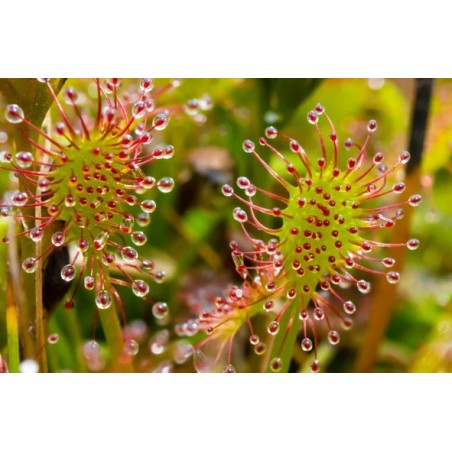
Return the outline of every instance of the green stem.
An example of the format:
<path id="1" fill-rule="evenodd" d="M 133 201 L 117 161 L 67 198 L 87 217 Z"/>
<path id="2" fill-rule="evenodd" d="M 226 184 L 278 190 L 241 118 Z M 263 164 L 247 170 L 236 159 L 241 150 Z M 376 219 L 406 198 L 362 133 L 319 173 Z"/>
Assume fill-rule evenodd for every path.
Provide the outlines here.
<path id="1" fill-rule="evenodd" d="M 8 303 L 6 316 L 7 322 L 7 335 L 8 351 L 9 369 L 11 373 L 19 373 L 20 356 L 19 347 L 18 321 L 17 316 L 17 311 L 14 302 Z M 13 302 L 12 293 L 8 293 L 8 301 L 10 298 Z"/>
<path id="2" fill-rule="evenodd" d="M 6 263 L 8 259 L 8 249 L 6 245 L 2 245 L 0 249 L 0 293 L 3 294 L 2 299 L 4 300 L 6 307 L 6 313 L 5 317 L 6 323 L 8 358 L 10 372 L 15 373 L 19 373 L 20 356 L 19 341 L 18 322 L 17 309 L 15 303 L 14 291 L 8 275 L 8 271 Z M 8 222 L 3 219 L 0 222 L 0 235 L 2 236 L 6 235 L 8 228 Z"/>
<path id="3" fill-rule="evenodd" d="M 288 308 L 280 320 L 280 327 L 279 332 L 273 343 L 273 347 L 269 350 L 268 361 L 264 370 L 267 372 L 272 372 L 270 365 L 271 361 L 275 358 L 281 358 L 281 367 L 279 372 L 288 372 L 301 322 L 294 306 Z"/>
<path id="4" fill-rule="evenodd" d="M 107 309 L 99 310 L 99 313 L 105 337 L 111 353 L 111 371 L 116 372 L 133 372 L 133 367 L 130 359 L 125 358 L 123 351 L 124 341 L 116 307 L 114 304 Z"/>

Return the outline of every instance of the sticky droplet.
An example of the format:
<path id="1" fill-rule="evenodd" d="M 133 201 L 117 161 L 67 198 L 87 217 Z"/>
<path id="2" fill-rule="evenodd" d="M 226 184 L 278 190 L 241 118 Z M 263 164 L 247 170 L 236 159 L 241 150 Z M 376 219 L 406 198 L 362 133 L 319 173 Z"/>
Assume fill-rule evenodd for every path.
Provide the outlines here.
<path id="1" fill-rule="evenodd" d="M 33 273 L 36 271 L 38 263 L 37 259 L 31 257 L 26 259 L 25 259 L 22 264 L 22 266 L 23 270 L 27 273 Z"/>
<path id="2" fill-rule="evenodd" d="M 95 301 L 96 304 L 99 309 L 108 309 L 112 304 L 112 297 L 109 292 L 105 290 L 102 290 L 98 292 L 96 296 Z"/>
<path id="3" fill-rule="evenodd" d="M 75 268 L 73 265 L 69 264 L 67 265 L 65 265 L 61 270 L 61 277 L 64 281 L 69 282 L 73 280 L 75 276 Z"/>
<path id="4" fill-rule="evenodd" d="M 6 120 L 11 123 L 14 124 L 21 123 L 24 119 L 24 112 L 22 108 L 16 104 L 11 104 L 6 107 L 5 116 Z"/>
<path id="5" fill-rule="evenodd" d="M 163 193 L 168 193 L 172 191 L 174 187 L 175 184 L 173 179 L 169 177 L 165 177 L 160 179 L 157 183 L 158 190 Z"/>
<path id="6" fill-rule="evenodd" d="M 149 292 L 149 286 L 145 281 L 141 280 L 134 280 L 132 283 L 132 290 L 135 295 L 139 297 L 145 297 Z"/>

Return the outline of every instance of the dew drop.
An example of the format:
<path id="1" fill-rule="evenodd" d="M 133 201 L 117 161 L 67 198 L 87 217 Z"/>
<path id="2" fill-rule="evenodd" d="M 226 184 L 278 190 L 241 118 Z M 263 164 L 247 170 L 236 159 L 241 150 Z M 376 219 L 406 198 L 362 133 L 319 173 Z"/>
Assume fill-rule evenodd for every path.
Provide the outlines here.
<path id="1" fill-rule="evenodd" d="M 325 111 L 325 109 L 323 105 L 319 103 L 318 102 L 315 108 L 316 113 L 319 115 L 323 114 Z"/>
<path id="2" fill-rule="evenodd" d="M 108 231 L 103 231 L 97 235 L 94 241 L 94 245 L 95 249 L 99 251 L 103 249 L 104 248 L 109 237 L 109 235 Z"/>
<path id="3" fill-rule="evenodd" d="M 31 167 L 33 163 L 33 157 L 31 153 L 25 151 L 21 151 L 16 154 L 16 159 L 17 165 L 21 168 L 25 169 Z"/>
<path id="4" fill-rule="evenodd" d="M 351 318 L 347 317 L 344 317 L 342 321 L 342 328 L 345 330 L 350 330 L 353 326 L 353 320 Z"/>
<path id="5" fill-rule="evenodd" d="M 169 313 L 169 311 L 167 303 L 163 302 L 156 302 L 152 307 L 152 312 L 155 318 L 159 320 L 163 320 Z"/>
<path id="6" fill-rule="evenodd" d="M 266 312 L 271 312 L 273 310 L 274 306 L 274 302 L 272 300 L 268 300 L 270 301 L 265 302 L 263 307 Z"/>
<path id="7" fill-rule="evenodd" d="M 229 197 L 233 195 L 234 191 L 233 187 L 228 184 L 226 184 L 222 186 L 221 190 L 222 194 L 226 197 Z"/>
<path id="8" fill-rule="evenodd" d="M 268 326 L 267 330 L 269 334 L 273 335 L 277 335 L 279 331 L 280 327 L 280 325 L 278 321 L 272 321 Z"/>
<path id="9" fill-rule="evenodd" d="M 168 114 L 164 113 L 160 113 L 162 114 L 158 114 L 153 120 L 153 123 L 152 123 L 155 130 L 164 130 L 168 125 L 170 119 Z"/>
<path id="10" fill-rule="evenodd" d="M 104 265 L 109 266 L 113 264 L 115 260 L 115 255 L 111 253 L 105 252 L 104 253 L 102 256 L 102 261 Z"/>
<path id="11" fill-rule="evenodd" d="M 382 264 L 386 267 L 390 268 L 391 267 L 395 264 L 395 259 L 388 257 L 387 257 L 382 260 Z"/>
<path id="12" fill-rule="evenodd" d="M 93 276 L 86 276 L 84 279 L 84 286 L 87 290 L 91 290 L 93 289 L 95 284 L 95 280 Z"/>
<path id="13" fill-rule="evenodd" d="M 29 231 L 29 235 L 31 240 L 36 243 L 40 241 L 42 238 L 44 234 L 44 230 L 40 227 L 35 227 Z"/>
<path id="14" fill-rule="evenodd" d="M 247 221 L 248 219 L 247 215 L 245 211 L 239 207 L 236 207 L 233 211 L 233 218 L 237 221 L 241 223 L 243 223 Z"/>
<path id="15" fill-rule="evenodd" d="M 61 273 L 61 277 L 64 281 L 68 282 L 73 280 L 75 276 L 75 268 L 73 265 L 69 264 L 67 265 L 65 265 L 61 270 L 60 275 Z"/>
<path id="16" fill-rule="evenodd" d="M 137 355 L 139 351 L 139 345 L 137 341 L 133 339 L 129 339 L 124 342 L 123 349 L 123 353 L 128 356 L 132 357 Z"/>
<path id="17" fill-rule="evenodd" d="M 267 348 L 265 344 L 266 343 L 260 342 L 254 346 L 254 352 L 258 355 L 263 355 L 266 351 Z"/>
<path id="18" fill-rule="evenodd" d="M 278 356 L 277 358 L 273 358 L 270 363 L 270 369 L 274 372 L 278 372 L 281 370 L 282 366 L 282 362 L 280 358 Z"/>
<path id="19" fill-rule="evenodd" d="M 135 261 L 138 257 L 138 252 L 133 248 L 128 246 L 121 249 L 121 256 L 123 260 L 127 263 L 134 263 Z"/>
<path id="20" fill-rule="evenodd" d="M 245 153 L 251 153 L 253 152 L 255 148 L 255 144 L 250 140 L 246 140 L 243 142 L 242 149 L 243 149 Z"/>
<path id="21" fill-rule="evenodd" d="M 70 87 L 66 89 L 64 93 L 64 97 L 65 103 L 69 105 L 76 104 L 78 100 L 78 94 L 74 88 Z"/>
<path id="22" fill-rule="evenodd" d="M 338 332 L 334 330 L 330 330 L 328 334 L 328 342 L 333 345 L 334 345 L 338 344 L 340 340 L 340 336 Z"/>
<path id="23" fill-rule="evenodd" d="M 146 106 L 144 102 L 143 101 L 139 101 L 135 103 L 132 108 L 132 114 L 137 120 L 137 118 L 141 118 L 145 115 L 146 111 Z"/>
<path id="24" fill-rule="evenodd" d="M 404 213 L 403 209 L 400 208 L 396 210 L 395 215 L 395 219 L 399 220 L 403 218 L 404 217 Z"/>
<path id="25" fill-rule="evenodd" d="M 57 343 L 59 339 L 59 335 L 57 334 L 52 334 L 48 336 L 47 340 L 49 344 L 55 344 Z"/>
<path id="26" fill-rule="evenodd" d="M 154 275 L 154 280 L 156 283 L 161 284 L 164 280 L 166 276 L 166 273 L 163 271 L 157 271 Z"/>
<path id="27" fill-rule="evenodd" d="M 400 154 L 399 159 L 399 161 L 400 163 L 405 164 L 409 161 L 411 156 L 409 152 L 408 151 L 404 151 Z"/>
<path id="28" fill-rule="evenodd" d="M 364 280 L 359 280 L 357 283 L 357 288 L 359 291 L 360 292 L 364 294 L 368 294 L 370 292 L 371 288 L 371 287 L 370 283 Z"/>
<path id="29" fill-rule="evenodd" d="M 13 157 L 12 156 L 8 151 L 2 150 L 4 151 L 0 151 L 0 162 L 7 163 L 11 162 Z"/>
<path id="30" fill-rule="evenodd" d="M 318 122 L 318 117 L 317 113 L 313 110 L 307 113 L 307 119 L 310 124 L 317 124 Z"/>
<path id="31" fill-rule="evenodd" d="M 132 290 L 135 295 L 139 297 L 145 297 L 149 292 L 149 287 L 147 283 L 145 281 L 141 280 L 134 280 L 132 283 Z"/>
<path id="32" fill-rule="evenodd" d="M 290 140 L 290 148 L 292 152 L 296 153 L 300 152 L 301 148 L 298 142 L 294 140 Z"/>
<path id="33" fill-rule="evenodd" d="M 175 347 L 174 351 L 173 358 L 176 364 L 180 365 L 187 361 L 187 360 L 193 353 L 193 347 L 188 341 L 184 340 L 180 340 L 175 343 Z"/>
<path id="34" fill-rule="evenodd" d="M 320 368 L 320 365 L 318 359 L 314 360 L 310 367 L 312 372 L 315 373 L 319 372 Z"/>
<path id="35" fill-rule="evenodd" d="M 23 270 L 27 273 L 33 273 L 36 271 L 38 263 L 37 259 L 31 257 L 26 259 L 25 259 L 22 264 L 22 266 Z"/>
<path id="36" fill-rule="evenodd" d="M 147 237 L 145 233 L 141 231 L 136 231 L 131 234 L 131 236 L 132 242 L 137 246 L 143 246 L 147 241 Z"/>
<path id="37" fill-rule="evenodd" d="M 397 272 L 393 271 L 386 273 L 386 278 L 389 283 L 392 284 L 397 284 L 400 280 L 400 274 Z"/>
<path id="38" fill-rule="evenodd" d="M 57 231 L 52 235 L 51 240 L 52 244 L 56 247 L 60 247 L 64 244 L 65 240 L 65 236 L 62 231 Z"/>
<path id="39" fill-rule="evenodd" d="M 232 364 L 227 364 L 229 365 L 226 365 L 223 371 L 225 373 L 235 373 L 236 371 L 236 370 Z"/>
<path id="40" fill-rule="evenodd" d="M 16 207 L 20 207 L 24 206 L 27 202 L 28 201 L 28 197 L 26 193 L 22 192 L 15 192 L 12 196 L 11 200 L 13 205 Z"/>
<path id="41" fill-rule="evenodd" d="M 19 366 L 20 373 L 38 373 L 39 371 L 39 366 L 37 362 L 35 360 L 31 359 L 27 359 L 23 361 L 22 361 Z"/>
<path id="42" fill-rule="evenodd" d="M 153 213 L 155 210 L 157 206 L 155 201 L 151 200 L 145 200 L 140 203 L 140 206 L 143 212 L 148 213 Z"/>
<path id="43" fill-rule="evenodd" d="M 345 301 L 343 305 L 343 310 L 344 308 L 345 313 L 350 314 L 350 315 L 355 313 L 356 312 L 356 308 L 355 304 L 351 301 Z"/>
<path id="44" fill-rule="evenodd" d="M 421 195 L 417 194 L 415 194 L 410 197 L 408 201 L 410 205 L 415 207 L 419 205 L 421 203 L 422 199 Z"/>
<path id="45" fill-rule="evenodd" d="M 301 310 L 299 313 L 299 319 L 305 321 L 309 318 L 309 315 L 307 311 L 305 310 Z"/>
<path id="46" fill-rule="evenodd" d="M 251 345 L 257 345 L 260 341 L 259 336 L 258 336 L 255 334 L 254 334 L 250 336 L 249 341 Z"/>
<path id="47" fill-rule="evenodd" d="M 393 186 L 393 191 L 398 194 L 402 193 L 405 189 L 406 187 L 405 183 L 401 182 L 397 183 Z"/>
<path id="48" fill-rule="evenodd" d="M 84 357 L 87 361 L 96 360 L 100 358 L 100 347 L 98 343 L 94 340 L 90 340 L 84 344 L 82 352 Z"/>
<path id="49" fill-rule="evenodd" d="M 65 206 L 67 207 L 71 207 L 75 206 L 76 202 L 75 197 L 72 195 L 67 195 L 64 200 Z"/>
<path id="50" fill-rule="evenodd" d="M 407 248 L 410 250 L 415 250 L 419 248 L 420 243 L 418 239 L 410 239 L 406 244 Z"/>
<path id="51" fill-rule="evenodd" d="M 151 91 L 154 87 L 153 79 L 151 78 L 143 78 L 140 82 L 140 86 L 141 90 L 147 93 Z"/>
<path id="52" fill-rule="evenodd" d="M 120 229 L 123 233 L 128 234 L 130 234 L 132 231 L 134 224 L 134 220 L 133 216 L 129 215 L 123 217 L 120 224 Z"/>
<path id="53" fill-rule="evenodd" d="M 87 252 L 89 248 L 89 244 L 87 240 L 83 238 L 81 238 L 77 243 L 77 247 L 82 253 L 86 253 Z"/>
<path id="54" fill-rule="evenodd" d="M 308 338 L 304 338 L 301 342 L 301 347 L 303 351 L 308 352 L 312 350 L 313 346 L 312 340 Z"/>
<path id="55" fill-rule="evenodd" d="M 250 182 L 248 178 L 244 177 L 239 177 L 236 182 L 238 187 L 242 189 L 246 189 L 250 184 Z"/>
<path id="56" fill-rule="evenodd" d="M 98 308 L 104 310 L 104 309 L 108 309 L 112 304 L 112 297 L 110 293 L 106 290 L 102 290 L 97 293 L 95 300 L 95 302 Z"/>
<path id="57" fill-rule="evenodd" d="M 265 134 L 267 138 L 271 139 L 275 139 L 278 135 L 278 131 L 275 127 L 271 126 L 270 126 L 265 129 Z"/>
<path id="58" fill-rule="evenodd" d="M 11 104 L 6 107 L 5 116 L 6 120 L 10 123 L 17 124 L 17 123 L 21 123 L 24 119 L 24 113 L 21 107 L 16 104 Z"/>
<path id="59" fill-rule="evenodd" d="M 189 115 L 190 116 L 196 116 L 199 112 L 199 107 L 200 109 L 199 103 L 197 99 L 189 99 L 185 104 L 183 108 L 184 108 L 185 113 Z"/>
<path id="60" fill-rule="evenodd" d="M 174 148 L 172 145 L 168 145 L 168 146 L 163 147 L 162 152 L 163 150 L 163 156 L 162 154 L 163 159 L 167 159 L 167 160 L 172 158 L 174 154 Z"/>
<path id="61" fill-rule="evenodd" d="M 151 176 L 145 176 L 141 182 L 141 186 L 145 189 L 147 190 L 151 189 L 155 186 L 156 182 L 155 178 L 154 178 Z"/>
<path id="62" fill-rule="evenodd" d="M 174 187 L 175 184 L 173 179 L 169 177 L 165 177 L 161 179 L 157 182 L 157 186 L 160 192 L 164 193 L 168 193 L 172 191 Z"/>
<path id="63" fill-rule="evenodd" d="M 50 190 L 50 184 L 51 184 L 49 179 L 44 177 L 39 180 L 38 185 L 42 193 L 44 193 Z"/>
<path id="64" fill-rule="evenodd" d="M 372 133 L 376 131 L 377 127 L 377 122 L 374 120 L 369 120 L 367 128 L 368 132 Z"/>
<path id="65" fill-rule="evenodd" d="M 149 348 L 152 354 L 156 355 L 160 355 L 161 354 L 166 350 L 168 341 L 170 337 L 170 333 L 168 329 L 164 329 L 155 334 L 150 340 L 149 343 Z"/>
<path id="66" fill-rule="evenodd" d="M 323 309 L 318 307 L 314 309 L 313 314 L 314 319 L 319 321 L 324 319 L 325 315 Z"/>
<path id="67" fill-rule="evenodd" d="M 141 269 L 145 271 L 150 271 L 154 269 L 154 265 L 155 266 L 153 261 L 148 259 L 143 259 L 141 263 Z"/>

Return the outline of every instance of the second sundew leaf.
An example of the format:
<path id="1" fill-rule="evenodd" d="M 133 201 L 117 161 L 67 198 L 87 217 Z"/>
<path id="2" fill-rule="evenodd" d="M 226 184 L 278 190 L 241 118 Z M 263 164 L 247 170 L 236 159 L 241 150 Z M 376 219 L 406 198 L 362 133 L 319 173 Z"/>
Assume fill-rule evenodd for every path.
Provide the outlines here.
<path id="1" fill-rule="evenodd" d="M 406 247 L 411 250 L 417 249 L 420 242 L 415 238 L 403 243 L 380 243 L 374 234 L 380 229 L 393 228 L 402 215 L 402 207 L 420 205 L 421 195 L 414 194 L 399 202 L 394 202 L 394 198 L 405 191 L 405 183 L 397 182 L 390 186 L 388 180 L 393 170 L 406 164 L 411 157 L 407 151 L 402 152 L 393 166 L 383 166 L 384 154 L 376 153 L 369 163 L 366 153 L 371 135 L 377 131 L 377 121 L 369 120 L 367 127 L 367 135 L 362 146 L 354 143 L 349 139 L 341 143 L 332 122 L 321 103 L 307 114 L 307 121 L 315 128 L 320 145 L 320 151 L 317 155 L 304 149 L 301 143 L 270 126 L 265 131 L 266 137 L 259 138 L 259 145 L 284 162 L 285 171 L 279 172 L 267 163 L 252 141 L 244 140 L 243 151 L 256 159 L 286 194 L 266 191 L 243 175 L 236 180 L 237 189 L 227 183 L 222 188 L 223 195 L 236 200 L 240 205 L 233 209 L 232 216 L 239 224 L 249 247 L 231 241 L 233 260 L 237 271 L 244 281 L 243 287 L 233 287 L 217 300 L 212 310 L 202 313 L 199 320 L 199 328 L 208 335 L 198 345 L 199 356 L 207 356 L 203 350 L 211 340 L 219 341 L 222 349 L 227 349 L 226 373 L 232 371 L 232 342 L 237 331 L 246 324 L 250 330 L 250 341 L 258 355 L 265 354 L 268 371 L 288 370 L 298 333 L 301 339 L 300 347 L 304 352 L 313 354 L 312 371 L 316 372 L 321 369 L 316 350 L 320 339 L 319 327 L 326 328 L 328 341 L 333 347 L 340 342 L 340 329 L 347 330 L 353 326 L 352 317 L 356 310 L 355 302 L 341 295 L 341 286 L 353 285 L 363 294 L 369 293 L 372 287 L 367 280 L 354 278 L 352 268 L 373 275 L 381 275 L 390 284 L 397 284 L 401 276 L 390 268 L 396 263 L 389 257 L 371 256 L 373 250 Z M 267 338 L 254 338 L 251 317 L 262 312 L 268 312 Z M 317 124 L 322 116 L 330 127 L 329 137 L 325 137 Z M 280 151 L 281 145 L 297 156 L 295 164 L 288 160 Z M 262 196 L 271 199 L 273 207 L 262 206 L 259 201 Z M 203 360 L 211 367 L 217 367 L 218 356 Z M 349 151 L 345 166 L 339 158 L 344 147 Z M 272 142 L 282 138 L 282 144 L 275 147 Z M 255 237 L 253 230 L 261 234 Z"/>

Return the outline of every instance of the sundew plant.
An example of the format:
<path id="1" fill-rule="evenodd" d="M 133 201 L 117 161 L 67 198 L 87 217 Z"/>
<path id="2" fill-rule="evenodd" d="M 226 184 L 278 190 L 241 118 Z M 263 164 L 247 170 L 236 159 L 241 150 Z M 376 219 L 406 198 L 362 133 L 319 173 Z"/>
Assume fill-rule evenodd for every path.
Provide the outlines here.
<path id="1" fill-rule="evenodd" d="M 448 370 L 450 363 L 437 344 L 436 324 L 447 320 L 448 306 L 433 299 L 423 305 L 418 301 L 429 281 L 440 279 L 446 262 L 431 270 L 422 262 L 444 252 L 428 237 L 442 213 L 433 202 L 448 186 L 433 183 L 447 164 L 449 155 L 430 152 L 430 145 L 448 135 L 440 126 L 428 134 L 432 115 L 448 116 L 440 102 L 432 113 L 430 97 L 450 92 L 450 82 L 425 80 L 195 79 L 185 80 L 129 79 L 1 79 L 0 166 L 1 212 L 0 309 L 0 371 L 7 372 L 318 372 Z"/>

